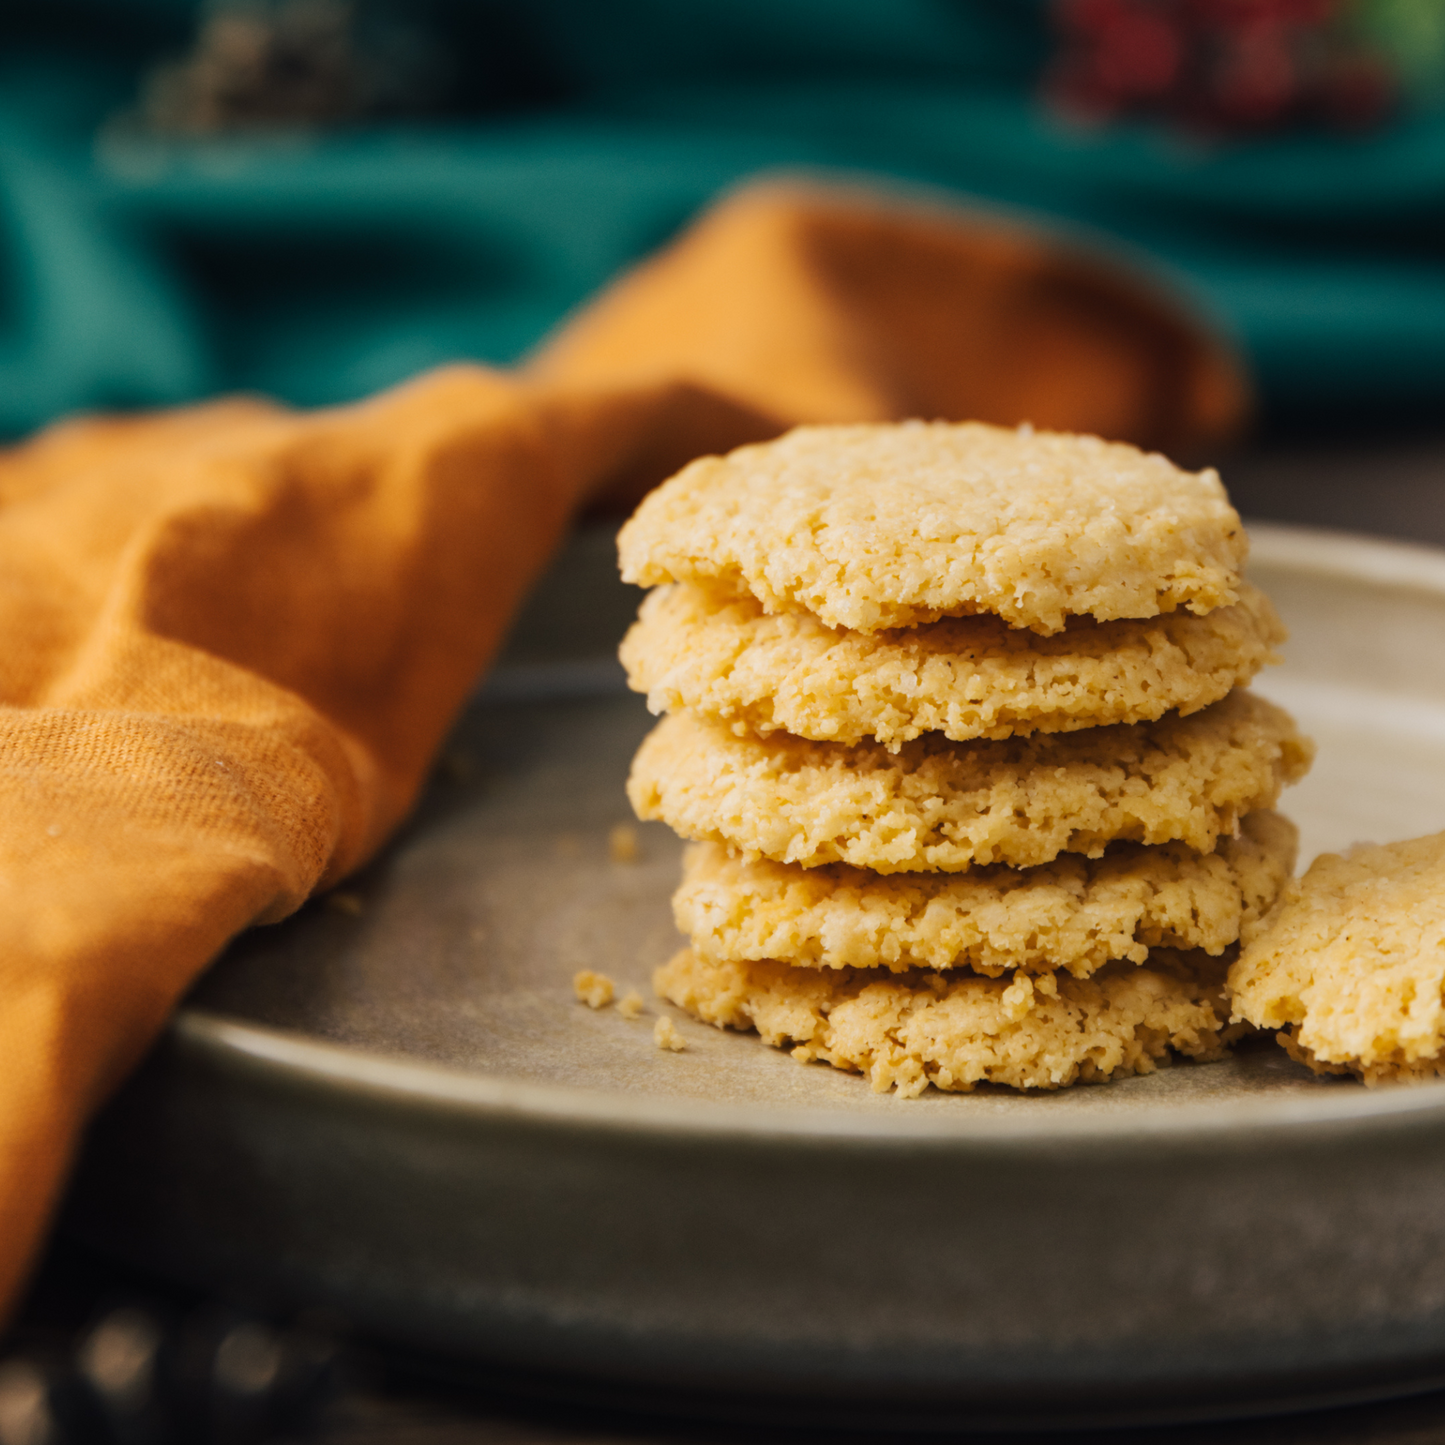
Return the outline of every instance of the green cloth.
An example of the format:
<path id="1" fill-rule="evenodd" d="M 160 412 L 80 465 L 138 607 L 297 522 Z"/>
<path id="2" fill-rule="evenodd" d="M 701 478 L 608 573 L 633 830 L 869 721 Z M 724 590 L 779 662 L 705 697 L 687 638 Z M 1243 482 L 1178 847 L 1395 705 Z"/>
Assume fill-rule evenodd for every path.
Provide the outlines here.
<path id="1" fill-rule="evenodd" d="M 453 59 L 460 80 L 445 116 L 307 135 L 200 142 L 126 137 L 104 122 L 133 102 L 146 69 L 187 46 L 195 21 L 190 5 L 152 0 L 31 0 L 0 15 L 0 429 L 11 436 L 76 408 L 165 404 L 242 388 L 310 405 L 350 399 L 450 359 L 511 362 L 619 268 L 660 244 L 720 190 L 762 170 L 799 167 L 939 189 L 945 196 L 1049 219 L 1171 276 L 1244 345 L 1270 417 L 1428 416 L 1445 390 L 1445 114 L 1409 116 L 1363 139 L 1306 133 L 1206 147 L 1140 124 L 1081 134 L 1052 119 L 1033 98 L 1048 40 L 1037 7 L 1023 0 L 547 0 L 407 7 Z"/>

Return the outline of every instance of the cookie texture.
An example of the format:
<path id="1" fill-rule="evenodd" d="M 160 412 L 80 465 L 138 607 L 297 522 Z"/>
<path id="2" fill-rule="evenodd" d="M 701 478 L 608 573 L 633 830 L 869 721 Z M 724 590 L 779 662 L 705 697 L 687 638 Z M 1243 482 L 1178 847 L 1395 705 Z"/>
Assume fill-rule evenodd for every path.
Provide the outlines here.
<path id="1" fill-rule="evenodd" d="M 1285 1030 L 1279 1038 L 1292 1055 L 1320 1072 L 1352 1073 L 1371 1084 L 1432 1077 L 1445 1071 L 1445 837 L 1444 833 L 1384 846 L 1359 846 L 1346 855 L 1322 854 L 1298 882 L 1292 884 L 1230 970 L 1228 984 L 1235 1016 L 1261 1027 Z"/>
<path id="2" fill-rule="evenodd" d="M 828 627 L 808 612 L 767 613 L 754 597 L 735 598 L 695 584 L 673 584 L 649 593 L 620 651 L 632 688 L 646 694 L 653 713 L 687 710 L 760 736 L 781 730 L 808 739 L 854 743 L 872 738 L 892 746 L 935 730 L 957 741 L 1155 720 L 1172 709 L 1187 714 L 1218 700 L 1273 661 L 1286 632 L 1269 600 L 1257 588 L 1241 583 L 1239 602 L 1199 616 L 1183 611 L 1145 620 L 1074 620 L 1065 631 L 1044 637 L 989 616 L 946 618 L 925 626 L 865 633 Z"/>
<path id="3" fill-rule="evenodd" d="M 967 969 L 997 977 L 1015 967 L 1032 972 L 1063 970 L 1085 978 L 1118 958 L 1142 964 L 1153 948 L 1166 947 L 1220 955 L 1272 907 L 1292 873 L 1298 832 L 1283 815 L 1265 811 L 1244 818 L 1239 838 L 1222 838 L 1212 854 L 1200 854 L 1177 842 L 1151 847 L 1120 844 L 1095 861 L 1069 854 L 1027 871 L 994 866 L 953 874 L 876 874 L 841 864 L 809 869 L 760 859 L 750 862 L 714 843 L 692 844 L 685 855 L 683 881 L 672 901 L 676 923 L 705 962 L 773 960 L 808 968 Z"/>
<path id="4" fill-rule="evenodd" d="M 1019 973 L 1010 980 L 922 971 L 899 975 L 873 970 L 819 970 L 792 967 L 776 961 L 711 962 L 686 949 L 657 971 L 653 982 L 659 994 L 708 1024 L 756 1031 L 767 1044 L 789 1050 L 801 1063 L 817 1060 L 865 1075 L 875 1091 L 915 1096 L 929 1087 L 966 1092 L 982 1082 L 1038 1090 L 1151 1072 L 1172 1050 L 1202 1060 L 1222 1053 L 1223 964 L 1204 955 L 1159 953 L 1142 966 L 1113 964 L 1088 979 Z"/>
<path id="5" fill-rule="evenodd" d="M 618 536 L 623 578 L 646 587 L 669 581 L 711 582 L 756 597 L 767 611 L 808 610 L 829 626 L 864 631 L 918 625 L 948 615 L 991 613 L 1044 634 L 1060 632 L 1071 615 L 1144 618 L 1186 607 L 1198 614 L 1234 603 L 1247 545 L 1242 525 L 1215 472 L 1185 473 L 1161 456 L 1095 438 L 965 423 L 801 427 L 773 442 L 699 459 L 648 496 Z"/>
<path id="6" fill-rule="evenodd" d="M 1248 813 L 1272 807 L 1282 786 L 1304 774 L 1313 752 L 1286 712 L 1246 691 L 1238 691 L 1189 718 L 1171 714 L 1156 722 L 961 744 L 930 733 L 890 753 L 883 745 L 820 743 L 777 733 L 766 739 L 736 736 L 726 727 L 681 712 L 663 719 L 645 739 L 632 764 L 627 793 L 640 818 L 660 818 L 687 839 L 724 843 L 746 854 L 809 867 L 840 862 L 882 873 L 961 870 L 986 863 L 1033 868 L 1066 852 L 1098 857 L 1115 840 L 1157 844 L 1177 840 L 1206 853 Z"/>

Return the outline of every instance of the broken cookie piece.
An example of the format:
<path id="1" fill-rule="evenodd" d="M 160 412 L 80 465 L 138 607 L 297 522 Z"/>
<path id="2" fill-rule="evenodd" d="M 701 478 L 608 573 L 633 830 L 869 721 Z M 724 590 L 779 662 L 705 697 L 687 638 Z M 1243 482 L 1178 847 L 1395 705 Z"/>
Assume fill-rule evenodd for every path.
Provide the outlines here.
<path id="1" fill-rule="evenodd" d="M 1228 981 L 1235 1017 L 1261 1027 L 1281 1030 L 1280 1041 L 1293 1056 L 1318 1072 L 1351 1073 L 1371 1084 L 1435 1077 L 1445 1068 L 1445 833 L 1382 846 L 1362 845 L 1343 855 L 1319 856 L 1302 879 L 1291 885 L 1230 970 Z"/>

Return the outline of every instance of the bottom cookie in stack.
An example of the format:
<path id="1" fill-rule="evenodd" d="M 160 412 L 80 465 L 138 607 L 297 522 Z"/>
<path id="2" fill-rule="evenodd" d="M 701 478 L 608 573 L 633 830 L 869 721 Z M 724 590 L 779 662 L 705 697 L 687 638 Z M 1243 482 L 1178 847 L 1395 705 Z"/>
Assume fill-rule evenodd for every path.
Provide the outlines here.
<path id="1" fill-rule="evenodd" d="M 1297 830 L 1280 814 L 1262 809 L 1203 855 L 1182 844 L 1116 845 L 1095 860 L 1071 854 L 1031 869 L 984 867 L 957 874 L 880 874 L 843 865 L 812 868 L 740 857 L 713 843 L 690 847 L 674 905 L 676 920 L 693 944 L 656 973 L 657 992 L 695 1016 L 718 1026 L 752 1030 L 801 1061 L 819 1060 L 866 1075 L 875 1090 L 915 1096 L 929 1086 L 964 1092 L 983 1082 L 1037 1090 L 1151 1071 L 1171 1050 L 1198 1059 L 1217 1057 L 1226 1043 L 1224 976 L 1241 934 L 1249 935 L 1285 887 L 1293 868 Z"/>
<path id="2" fill-rule="evenodd" d="M 1153 952 L 1145 965 L 1115 962 L 1086 979 L 1048 974 L 993 978 L 920 969 L 898 975 L 883 969 L 813 970 L 773 961 L 705 961 L 688 948 L 656 972 L 656 991 L 698 1018 L 721 1027 L 756 1030 L 765 1042 L 804 1062 L 818 1060 L 866 1075 L 875 1091 L 916 1097 L 931 1085 L 946 1091 L 969 1091 L 981 1082 L 1037 1090 L 1150 1072 L 1171 1050 L 1196 1059 L 1215 1058 L 1225 1048 L 1223 983 L 1228 960 L 1197 952 Z"/>

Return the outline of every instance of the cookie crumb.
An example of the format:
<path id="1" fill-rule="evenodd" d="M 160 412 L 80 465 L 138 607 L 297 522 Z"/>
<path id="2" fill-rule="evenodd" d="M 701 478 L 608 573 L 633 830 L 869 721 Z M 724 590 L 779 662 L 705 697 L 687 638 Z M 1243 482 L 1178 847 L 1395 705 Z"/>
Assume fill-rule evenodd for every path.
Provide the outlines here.
<path id="1" fill-rule="evenodd" d="M 636 1020 L 644 1010 L 644 998 L 637 989 L 631 988 L 617 1004 L 617 1011 L 626 1019 L 630 1021 Z"/>
<path id="2" fill-rule="evenodd" d="M 614 981 L 605 974 L 585 969 L 574 974 L 573 986 L 576 997 L 590 1008 L 596 1010 L 606 1007 L 613 1001 L 615 990 Z"/>
<path id="3" fill-rule="evenodd" d="M 639 839 L 636 828 L 631 823 L 621 822 L 612 827 L 609 833 L 608 842 L 609 856 L 612 862 L 620 864 L 629 864 L 637 862 L 640 855 Z"/>
<path id="4" fill-rule="evenodd" d="M 675 1052 L 683 1051 L 688 1045 L 671 1018 L 665 1015 L 658 1018 L 654 1026 L 653 1035 L 654 1042 L 658 1048 Z"/>
<path id="5" fill-rule="evenodd" d="M 326 896 L 327 906 L 333 910 L 348 916 L 356 917 L 362 914 L 364 905 L 361 897 L 355 893 L 342 891 L 333 891 Z"/>

